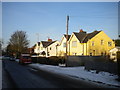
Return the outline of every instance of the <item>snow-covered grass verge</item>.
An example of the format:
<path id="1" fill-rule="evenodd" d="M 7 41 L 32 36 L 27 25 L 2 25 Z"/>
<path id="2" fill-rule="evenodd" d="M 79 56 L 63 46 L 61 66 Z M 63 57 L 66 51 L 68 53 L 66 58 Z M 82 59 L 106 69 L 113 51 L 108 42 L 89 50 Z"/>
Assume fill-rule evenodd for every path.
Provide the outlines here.
<path id="1" fill-rule="evenodd" d="M 116 79 L 118 78 L 118 76 L 107 72 L 100 72 L 97 74 L 95 70 L 88 71 L 84 69 L 84 66 L 76 67 L 62 67 L 49 65 L 37 64 L 29 64 L 29 66 L 33 66 L 32 67 L 48 71 L 58 73 L 65 75 L 76 77 L 79 79 L 83 79 L 88 81 L 89 80 L 90 81 L 102 83 L 110 85 L 119 86 L 120 86 L 120 81 L 119 83 Z"/>

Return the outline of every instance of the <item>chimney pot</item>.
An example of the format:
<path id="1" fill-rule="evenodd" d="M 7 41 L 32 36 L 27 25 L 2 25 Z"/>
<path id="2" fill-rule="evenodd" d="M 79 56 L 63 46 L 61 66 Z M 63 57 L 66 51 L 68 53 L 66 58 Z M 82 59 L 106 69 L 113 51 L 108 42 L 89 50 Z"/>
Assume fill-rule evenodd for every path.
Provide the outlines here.
<path id="1" fill-rule="evenodd" d="M 83 32 L 83 29 L 80 29 L 80 32 Z"/>
<path id="2" fill-rule="evenodd" d="M 51 42 L 53 42 L 51 41 L 53 40 L 48 38 L 48 41 Z"/>

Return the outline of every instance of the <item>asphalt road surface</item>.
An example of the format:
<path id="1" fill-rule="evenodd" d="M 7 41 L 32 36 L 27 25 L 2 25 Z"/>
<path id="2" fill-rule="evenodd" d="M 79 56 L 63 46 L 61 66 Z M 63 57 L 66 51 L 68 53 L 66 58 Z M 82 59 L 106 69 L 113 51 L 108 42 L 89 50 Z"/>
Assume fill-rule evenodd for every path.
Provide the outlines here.
<path id="1" fill-rule="evenodd" d="M 101 88 L 100 86 L 93 84 L 85 82 L 79 80 L 71 79 L 73 78 L 68 78 L 65 76 L 63 76 L 55 74 L 41 70 L 33 69 L 34 68 L 27 66 L 29 65 L 21 65 L 17 62 L 13 61 L 5 60 L 3 62 L 3 70 L 4 70 L 6 71 L 4 71 L 3 72 L 5 76 L 5 72 L 9 75 L 6 75 L 10 78 L 7 78 L 8 84 L 9 87 L 12 88 L 62 88 L 60 89 L 65 88 Z M 6 79 L 4 76 L 3 81 L 7 81 L 4 79 Z M 5 85 L 3 85 L 3 88 L 5 88 Z"/>

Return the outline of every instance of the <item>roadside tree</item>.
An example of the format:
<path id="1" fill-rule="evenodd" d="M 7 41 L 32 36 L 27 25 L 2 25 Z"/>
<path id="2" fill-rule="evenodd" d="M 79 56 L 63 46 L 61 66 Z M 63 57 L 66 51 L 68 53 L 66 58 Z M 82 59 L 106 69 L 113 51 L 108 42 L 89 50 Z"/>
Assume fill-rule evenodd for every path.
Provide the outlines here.
<path id="1" fill-rule="evenodd" d="M 21 53 L 28 53 L 29 40 L 27 39 L 27 35 L 25 31 L 15 31 L 11 36 L 11 38 L 10 38 L 8 43 L 7 50 L 8 53 L 13 55 L 19 57 Z"/>

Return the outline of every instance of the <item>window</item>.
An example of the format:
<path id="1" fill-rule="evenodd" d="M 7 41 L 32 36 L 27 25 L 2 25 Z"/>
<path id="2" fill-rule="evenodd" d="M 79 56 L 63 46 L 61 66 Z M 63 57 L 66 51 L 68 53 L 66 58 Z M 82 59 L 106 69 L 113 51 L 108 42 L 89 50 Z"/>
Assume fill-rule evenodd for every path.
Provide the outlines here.
<path id="1" fill-rule="evenodd" d="M 101 41 L 101 45 L 103 45 L 104 41 L 102 39 Z"/>
<path id="2" fill-rule="evenodd" d="M 78 54 L 74 52 L 71 52 L 73 53 L 71 54 L 76 56 Z"/>
<path id="3" fill-rule="evenodd" d="M 63 46 L 64 47 L 66 47 L 66 43 L 64 41 Z"/>
<path id="4" fill-rule="evenodd" d="M 94 46 L 94 41 L 92 41 L 92 46 Z"/>
<path id="5" fill-rule="evenodd" d="M 43 50 L 43 47 L 41 47 L 41 50 Z"/>
<path id="6" fill-rule="evenodd" d="M 72 47 L 77 47 L 77 41 L 72 41 Z"/>
<path id="7" fill-rule="evenodd" d="M 51 51 L 51 46 L 50 49 Z"/>
<path id="8" fill-rule="evenodd" d="M 112 42 L 108 42 L 108 46 L 112 46 Z"/>
<path id="9" fill-rule="evenodd" d="M 40 46 L 40 42 L 38 42 L 38 46 Z"/>
<path id="10" fill-rule="evenodd" d="M 114 54 L 113 52 L 112 56 L 116 56 L 115 52 Z"/>

